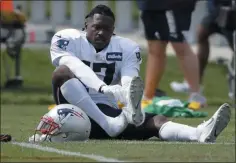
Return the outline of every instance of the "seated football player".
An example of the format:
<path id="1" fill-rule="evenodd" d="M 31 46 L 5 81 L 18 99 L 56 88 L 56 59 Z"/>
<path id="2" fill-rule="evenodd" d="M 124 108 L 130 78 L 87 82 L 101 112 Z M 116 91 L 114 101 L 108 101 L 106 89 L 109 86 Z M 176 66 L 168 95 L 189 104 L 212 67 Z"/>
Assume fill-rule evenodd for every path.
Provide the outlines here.
<path id="1" fill-rule="evenodd" d="M 52 75 L 53 93 L 56 104 L 69 103 L 79 107 L 106 132 L 109 136 L 114 137 L 121 133 L 129 123 L 139 126 L 144 120 L 144 114 L 141 109 L 140 102 L 143 92 L 143 83 L 139 75 L 139 64 L 141 63 L 140 48 L 136 43 L 126 38 L 120 37 L 113 34 L 114 30 L 115 16 L 108 6 L 98 5 L 85 17 L 85 31 L 81 31 L 74 29 L 65 29 L 58 32 L 52 38 L 50 51 L 52 63 L 56 68 Z M 116 117 L 106 116 L 101 110 L 104 108 L 113 111 L 109 108 L 118 108 L 117 101 L 119 101 L 125 104 L 122 113 Z"/>
<path id="2" fill-rule="evenodd" d="M 91 123 L 91 131 L 89 135 L 89 139 L 109 139 L 113 138 L 118 139 L 147 139 L 154 136 L 160 137 L 162 140 L 173 141 L 189 141 L 214 142 L 216 138 L 227 125 L 230 119 L 230 107 L 226 104 L 222 105 L 213 116 L 210 120 L 202 124 L 197 127 L 193 127 L 169 121 L 166 117 L 159 115 L 143 113 L 140 106 L 140 102 L 143 94 L 143 83 L 139 76 L 139 67 L 141 60 L 139 46 L 134 42 L 126 38 L 120 37 L 113 34 L 114 31 L 115 17 L 112 11 L 106 6 L 102 5 L 98 5 L 86 16 L 85 27 L 85 33 L 74 29 L 67 29 L 57 32 L 52 39 L 50 52 L 53 65 L 57 67 L 52 76 L 53 93 L 56 104 L 59 106 L 63 104 L 71 104 L 83 110 L 90 119 Z M 63 121 L 64 124 L 55 119 L 60 112 L 55 112 L 54 108 L 45 115 L 47 120 L 43 121 L 44 126 L 50 126 L 56 122 L 58 122 L 53 126 L 57 126 L 60 133 L 60 126 L 65 125 L 67 121 Z M 117 100 L 124 104 L 123 109 L 118 109 Z M 48 134 L 52 136 L 52 133 L 48 133 L 43 130 L 43 135 Z M 67 118 L 68 122 L 68 123 L 71 119 Z M 55 117 L 50 116 L 51 114 Z"/>

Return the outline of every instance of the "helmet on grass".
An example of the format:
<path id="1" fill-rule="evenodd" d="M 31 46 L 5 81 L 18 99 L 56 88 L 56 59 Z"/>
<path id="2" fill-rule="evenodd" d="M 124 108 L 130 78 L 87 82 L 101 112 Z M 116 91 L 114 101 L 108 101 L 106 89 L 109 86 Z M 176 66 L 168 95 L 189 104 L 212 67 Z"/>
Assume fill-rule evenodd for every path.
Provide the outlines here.
<path id="1" fill-rule="evenodd" d="M 51 110 L 42 117 L 41 118 L 40 122 L 37 127 L 35 133 L 36 135 L 36 132 L 41 132 L 41 134 L 46 135 L 45 139 L 45 141 L 48 137 L 49 141 L 55 142 L 76 141 L 80 141 L 87 140 L 89 137 L 91 129 L 91 123 L 89 118 L 84 111 L 79 108 L 79 107 L 69 104 L 60 104 L 51 109 Z"/>

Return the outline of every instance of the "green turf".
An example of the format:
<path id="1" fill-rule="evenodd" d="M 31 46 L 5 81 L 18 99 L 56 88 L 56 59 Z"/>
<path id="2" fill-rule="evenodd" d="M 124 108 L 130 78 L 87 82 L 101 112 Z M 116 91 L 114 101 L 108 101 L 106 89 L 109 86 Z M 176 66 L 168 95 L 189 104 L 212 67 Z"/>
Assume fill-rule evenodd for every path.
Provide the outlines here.
<path id="1" fill-rule="evenodd" d="M 235 161 L 235 110 L 233 109 L 231 121 L 229 125 L 219 137 L 216 143 L 230 143 L 225 145 L 219 144 L 208 145 L 190 144 L 166 144 L 157 140 L 152 140 L 143 142 L 129 141 L 97 141 L 91 140 L 87 142 L 55 144 L 56 143 L 43 143 L 44 146 L 49 146 L 60 149 L 88 154 L 97 154 L 122 160 L 137 161 L 178 161 L 182 162 L 189 161 L 213 161 L 230 162 Z M 48 50 L 36 50 L 24 49 L 22 59 L 22 75 L 25 80 L 23 88 L 18 90 L 11 90 L 1 89 L 1 133 L 10 133 L 16 141 L 27 141 L 28 137 L 32 135 L 37 124 L 40 118 L 47 110 L 47 106 L 53 103 L 51 92 L 51 74 L 54 69 L 50 62 L 49 54 Z M 205 93 L 208 100 L 209 107 L 201 110 L 208 111 L 210 117 L 218 106 L 224 102 L 232 102 L 228 99 L 227 92 L 227 81 L 225 77 L 225 68 L 211 63 L 207 69 L 204 82 L 205 88 Z M 65 161 L 92 161 L 86 158 L 70 157 L 65 157 L 59 154 L 43 152 L 41 151 L 14 146 L 10 144 L 1 144 L 1 161 Z M 179 70 L 175 57 L 169 57 L 164 77 L 161 83 L 161 88 L 165 90 L 168 95 L 182 99 L 186 99 L 188 95 L 173 93 L 169 87 L 169 82 L 173 80 L 182 80 L 182 74 Z M 170 120 L 195 126 L 202 122 L 203 118 L 174 118 Z M 5 80 L 2 61 L 1 64 L 1 86 Z M 142 77 L 144 78 L 145 62 L 145 56 L 141 68 Z"/>
<path id="2" fill-rule="evenodd" d="M 67 162 L 65 161 L 72 162 L 91 162 L 94 160 L 90 159 L 77 157 L 72 157 L 64 156 L 60 154 L 58 154 L 46 152 L 36 150 L 28 149 L 30 148 L 25 148 L 11 144 L 3 144 L 5 143 L 1 144 L 1 162 L 50 162 Z"/>
<path id="3" fill-rule="evenodd" d="M 65 150 L 76 152 L 80 152 L 84 154 L 92 154 L 101 155 L 106 157 L 110 157 L 122 160 L 135 161 L 211 161 L 233 161 L 235 158 L 235 121 L 234 110 L 232 114 L 232 119 L 229 125 L 219 137 L 216 143 L 233 143 L 224 145 L 220 144 L 211 145 L 189 144 L 166 144 L 157 140 L 153 140 L 143 142 L 135 141 L 112 141 L 108 140 L 104 141 L 95 140 L 91 140 L 87 142 L 69 143 L 43 143 L 43 145 Z M 1 119 L 1 131 L 4 133 L 11 133 L 16 141 L 27 141 L 29 136 L 31 136 L 34 132 L 34 128 L 39 121 L 40 116 L 47 112 L 47 106 L 43 105 L 2 105 L 1 112 L 2 110 Z M 10 144 L 6 144 L 0 147 L 4 160 L 9 161 L 21 157 L 23 162 L 27 159 L 37 161 L 37 159 L 42 158 L 42 161 L 46 161 L 46 159 L 57 159 L 58 154 L 49 154 L 37 151 L 38 150 L 29 150 L 19 147 L 15 147 Z M 200 118 L 196 119 L 186 118 L 187 119 L 180 118 L 176 118 L 172 121 L 180 122 L 195 126 L 202 122 L 204 119 Z M 211 116 L 215 110 L 215 107 L 208 107 L 209 116 Z M 69 161 L 75 159 L 70 157 Z M 18 151 L 20 152 L 13 152 Z M 7 157 L 12 156 L 14 157 Z"/>

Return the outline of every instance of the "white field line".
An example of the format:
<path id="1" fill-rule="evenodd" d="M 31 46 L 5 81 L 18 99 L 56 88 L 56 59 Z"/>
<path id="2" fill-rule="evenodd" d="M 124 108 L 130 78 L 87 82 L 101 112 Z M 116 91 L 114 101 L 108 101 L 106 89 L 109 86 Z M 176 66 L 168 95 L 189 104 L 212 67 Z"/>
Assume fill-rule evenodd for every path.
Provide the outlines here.
<path id="1" fill-rule="evenodd" d="M 178 145 L 186 145 L 190 144 L 195 145 L 235 145 L 235 142 L 221 142 L 211 143 L 207 143 L 191 142 L 172 142 L 156 141 L 115 141 L 111 143 L 114 144 L 148 144 L 146 145 L 151 144 L 163 144 L 176 145 L 180 144 Z"/>
<path id="2" fill-rule="evenodd" d="M 56 153 L 67 156 L 73 156 L 82 157 L 95 160 L 101 162 L 126 162 L 128 161 L 123 161 L 112 158 L 107 158 L 103 156 L 91 154 L 83 154 L 79 152 L 74 152 L 63 150 L 62 150 L 55 148 L 44 146 L 36 144 L 27 143 L 23 142 L 12 142 L 12 144 L 23 147 L 28 148 L 40 150 L 46 152 Z"/>

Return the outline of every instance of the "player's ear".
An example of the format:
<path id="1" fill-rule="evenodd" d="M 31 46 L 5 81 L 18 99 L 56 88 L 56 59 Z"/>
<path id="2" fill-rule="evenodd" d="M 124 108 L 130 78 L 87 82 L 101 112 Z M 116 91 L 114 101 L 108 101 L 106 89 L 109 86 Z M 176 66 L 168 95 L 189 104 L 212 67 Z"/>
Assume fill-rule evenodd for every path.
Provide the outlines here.
<path id="1" fill-rule="evenodd" d="M 85 21 L 84 26 L 85 31 L 87 28 L 87 21 Z"/>
<path id="2" fill-rule="evenodd" d="M 86 17 L 84 24 L 84 28 L 86 31 L 88 24 L 88 18 Z"/>

